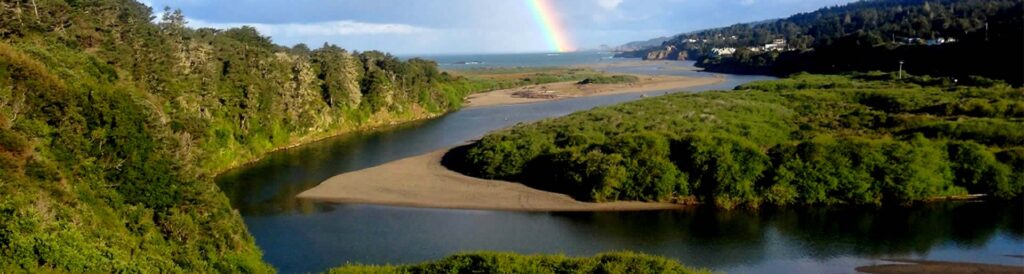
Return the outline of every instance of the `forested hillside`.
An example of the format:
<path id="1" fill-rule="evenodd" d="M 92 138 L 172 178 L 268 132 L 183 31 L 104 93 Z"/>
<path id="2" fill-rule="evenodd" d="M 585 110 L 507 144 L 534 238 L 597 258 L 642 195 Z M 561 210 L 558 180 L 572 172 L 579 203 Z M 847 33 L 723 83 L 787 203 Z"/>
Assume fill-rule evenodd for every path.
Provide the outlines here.
<path id="1" fill-rule="evenodd" d="M 171 11 L 155 19 L 150 8 L 130 0 L 17 0 L 0 2 L 0 235 L 0 270 L 78 272 L 270 272 L 239 217 L 211 179 L 216 172 L 254 159 L 271 150 L 359 128 L 433 116 L 457 108 L 468 91 L 486 88 L 485 84 L 439 72 L 434 62 L 416 59 L 403 61 L 381 52 L 350 52 L 330 44 L 314 50 L 306 46 L 280 47 L 250 27 L 223 30 L 187 28 L 183 14 Z"/>
<path id="2" fill-rule="evenodd" d="M 787 18 L 751 24 L 742 24 L 679 35 L 657 47 L 622 54 L 623 56 L 662 59 L 683 59 L 698 60 L 698 65 L 710 71 L 783 75 L 803 71 L 821 73 L 837 73 L 849 71 L 896 70 L 904 60 L 904 69 L 915 74 L 964 78 L 973 75 L 1001 79 L 1018 86 L 1024 83 L 1024 30 L 1024 3 L 1017 0 L 865 0 L 841 6 L 827 7 L 813 12 L 794 15 Z M 778 48 L 765 50 L 757 48 L 771 43 L 776 39 L 785 39 L 785 44 Z M 712 51 L 716 48 L 735 48 L 735 54 L 717 54 Z"/>
<path id="3" fill-rule="evenodd" d="M 955 85 L 940 78 L 909 76 L 897 81 L 897 74 L 871 73 L 846 76 L 796 75 L 789 79 L 751 83 L 738 87 L 736 91 L 670 95 L 590 110 L 492 133 L 471 145 L 448 152 L 445 165 L 474 176 L 512 180 L 542 189 L 565 193 L 582 200 L 597 201 L 630 200 L 712 204 L 721 207 L 870 205 L 903 205 L 937 198 L 981 193 L 994 200 L 1018 199 L 1024 190 L 1024 91 L 995 82 L 976 81 L 971 85 Z"/>

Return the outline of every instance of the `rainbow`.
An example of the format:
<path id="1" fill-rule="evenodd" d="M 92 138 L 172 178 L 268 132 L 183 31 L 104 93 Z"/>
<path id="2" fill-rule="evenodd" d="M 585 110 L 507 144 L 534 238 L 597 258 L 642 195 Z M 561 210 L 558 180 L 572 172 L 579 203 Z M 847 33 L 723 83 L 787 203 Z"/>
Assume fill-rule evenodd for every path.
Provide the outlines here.
<path id="1" fill-rule="evenodd" d="M 552 50 L 558 52 L 567 52 L 573 50 L 573 46 L 570 41 L 567 33 L 564 27 L 559 20 L 555 10 L 550 0 L 526 0 L 527 4 L 530 8 L 535 19 L 540 26 L 543 33 Z"/>

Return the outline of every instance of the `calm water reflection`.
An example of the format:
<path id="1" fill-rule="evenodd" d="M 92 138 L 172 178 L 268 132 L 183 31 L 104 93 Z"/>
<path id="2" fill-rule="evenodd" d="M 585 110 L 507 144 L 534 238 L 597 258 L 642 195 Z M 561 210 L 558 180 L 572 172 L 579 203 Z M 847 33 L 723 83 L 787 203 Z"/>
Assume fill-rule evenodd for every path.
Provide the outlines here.
<path id="1" fill-rule="evenodd" d="M 379 131 L 348 135 L 272 154 L 258 163 L 220 176 L 217 181 L 243 216 L 266 260 L 285 273 L 321 271 L 348 262 L 371 263 L 409 263 L 439 258 L 460 251 L 489 250 L 586 255 L 615 250 L 633 250 L 673 257 L 687 264 L 740 273 L 769 273 L 812 272 L 851 273 L 856 266 L 874 263 L 881 258 L 919 258 L 1024 265 L 1024 260 L 1006 255 L 1024 255 L 1024 244 L 1021 206 L 974 203 L 948 203 L 911 208 L 840 210 L 807 209 L 767 210 L 759 212 L 702 210 L 620 213 L 536 213 L 422 209 L 359 205 L 336 205 L 295 200 L 293 196 L 339 173 L 357 170 L 459 144 L 512 124 L 559 116 L 597 106 L 638 99 L 638 94 L 570 99 L 545 103 L 462 110 L 436 119 Z M 634 73 L 700 75 L 704 73 L 668 68 L 615 68 Z M 691 90 L 730 89 L 739 83 L 770 78 L 756 76 L 730 76 L 728 83 Z"/>

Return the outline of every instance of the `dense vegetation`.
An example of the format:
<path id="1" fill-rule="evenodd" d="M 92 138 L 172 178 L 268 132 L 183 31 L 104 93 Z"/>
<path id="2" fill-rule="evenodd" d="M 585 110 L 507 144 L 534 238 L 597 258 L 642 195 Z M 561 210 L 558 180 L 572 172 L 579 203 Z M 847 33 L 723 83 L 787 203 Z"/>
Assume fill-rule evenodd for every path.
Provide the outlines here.
<path id="1" fill-rule="evenodd" d="M 711 273 L 711 271 L 686 267 L 675 261 L 661 257 L 628 252 L 601 254 L 587 258 L 577 258 L 560 255 L 521 255 L 506 253 L 474 253 L 453 255 L 437 261 L 411 265 L 391 266 L 348 265 L 330 270 L 328 273 L 336 274 L 351 273 L 505 273 L 658 273 Z"/>
<path id="2" fill-rule="evenodd" d="M 149 7 L 129 0 L 19 0 L 0 3 L 0 198 L 0 268 L 5 271 L 112 272 L 271 272 L 237 214 L 210 178 L 218 171 L 249 161 L 271 150 L 358 128 L 431 116 L 458 108 L 467 93 L 496 85 L 438 72 L 435 62 L 417 59 L 401 60 L 381 52 L 350 52 L 329 44 L 314 50 L 304 45 L 282 48 L 249 27 L 224 30 L 187 28 L 181 12 L 169 11 L 155 24 Z"/>
<path id="3" fill-rule="evenodd" d="M 640 81 L 638 77 L 631 75 L 610 75 L 588 68 L 568 68 L 546 67 L 533 68 L 515 67 L 513 68 L 478 68 L 462 70 L 452 70 L 453 74 L 462 76 L 476 84 L 476 88 L 480 90 L 489 90 L 504 89 L 522 86 L 574 81 L 581 85 L 590 84 L 610 84 L 633 83 Z"/>
<path id="4" fill-rule="evenodd" d="M 560 82 L 579 81 L 591 78 L 597 78 L 616 77 L 605 75 L 604 73 L 588 68 L 567 68 L 547 67 L 531 68 L 525 67 L 503 68 L 479 68 L 451 71 L 456 75 L 464 77 L 476 85 L 473 87 L 477 90 L 488 90 L 505 89 L 529 85 L 534 85 Z"/>
<path id="5" fill-rule="evenodd" d="M 1024 92 L 1001 83 L 974 79 L 975 86 L 954 85 L 947 80 L 928 77 L 908 77 L 898 81 L 893 74 L 871 73 L 846 76 L 796 75 L 789 79 L 746 84 L 735 91 L 672 95 L 576 113 L 560 118 L 518 126 L 488 135 L 472 145 L 455 150 L 446 157 L 445 164 L 470 175 L 519 181 L 538 188 L 565 193 L 580 199 L 594 201 L 631 200 L 711 203 L 721 207 L 772 205 L 860 205 L 905 204 L 939 197 L 979 193 L 998 199 L 1016 199 L 1024 189 Z"/>
<path id="6" fill-rule="evenodd" d="M 900 61 L 905 61 L 904 69 L 912 73 L 963 78 L 974 75 L 1005 80 L 1015 85 L 1024 84 L 1024 30 L 1024 2 L 1016 0 L 867 0 L 795 15 L 787 18 L 749 24 L 742 24 L 679 35 L 657 47 L 625 54 L 641 58 L 654 51 L 670 51 L 659 56 L 676 58 L 680 56 L 698 61 L 698 65 L 710 71 L 786 75 L 797 72 L 836 73 L 851 71 L 896 70 Z M 785 39 L 790 51 L 752 51 L 747 48 L 771 43 L 774 39 Z M 736 53 L 728 56 L 716 56 L 711 49 L 733 47 L 737 49 Z M 957 42 L 928 46 L 928 40 L 953 38 Z"/>
<path id="7" fill-rule="evenodd" d="M 593 84 L 612 84 L 635 83 L 639 81 L 639 79 L 637 76 L 629 75 L 598 75 L 600 76 L 588 77 L 576 83 L 582 85 Z"/>

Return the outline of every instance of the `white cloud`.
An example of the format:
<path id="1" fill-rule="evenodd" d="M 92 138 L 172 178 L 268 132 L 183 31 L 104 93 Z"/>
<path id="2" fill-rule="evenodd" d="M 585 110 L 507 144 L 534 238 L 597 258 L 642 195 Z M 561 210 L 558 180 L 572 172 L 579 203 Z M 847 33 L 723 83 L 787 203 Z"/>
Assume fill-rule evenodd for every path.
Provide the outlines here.
<path id="1" fill-rule="evenodd" d="M 318 22 L 310 23 L 287 23 L 277 24 L 255 23 L 217 23 L 194 19 L 189 19 L 189 25 L 192 27 L 203 27 L 223 29 L 244 26 L 250 26 L 255 28 L 265 35 L 284 38 L 289 37 L 321 37 L 363 35 L 394 34 L 415 34 L 428 32 L 432 29 L 403 24 L 385 24 L 360 22 L 347 20 Z"/>
<path id="2" fill-rule="evenodd" d="M 597 0 L 597 4 L 601 7 L 608 10 L 613 10 L 617 8 L 624 0 Z"/>

